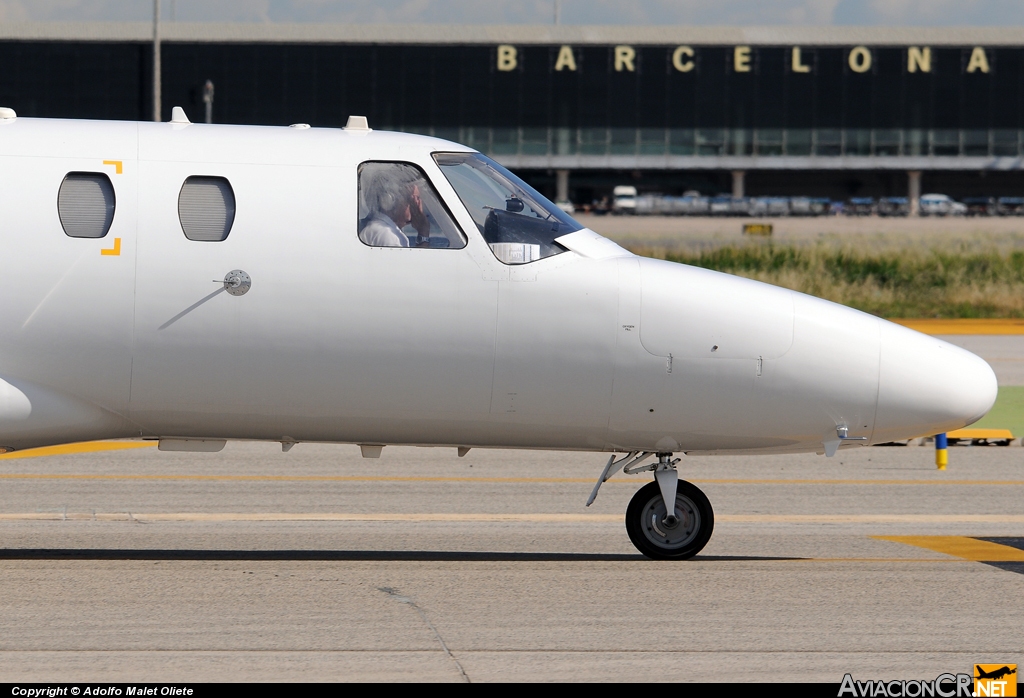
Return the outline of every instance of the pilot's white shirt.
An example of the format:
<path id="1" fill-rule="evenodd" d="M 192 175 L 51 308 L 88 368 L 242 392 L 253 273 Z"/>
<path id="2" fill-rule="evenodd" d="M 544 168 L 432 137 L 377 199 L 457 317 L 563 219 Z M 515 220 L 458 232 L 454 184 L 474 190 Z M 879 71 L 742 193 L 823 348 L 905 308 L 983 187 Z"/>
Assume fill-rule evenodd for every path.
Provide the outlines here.
<path id="1" fill-rule="evenodd" d="M 410 247 L 409 239 L 388 216 L 378 213 L 373 213 L 367 219 L 359 235 L 362 241 L 371 246 L 396 247 Z"/>

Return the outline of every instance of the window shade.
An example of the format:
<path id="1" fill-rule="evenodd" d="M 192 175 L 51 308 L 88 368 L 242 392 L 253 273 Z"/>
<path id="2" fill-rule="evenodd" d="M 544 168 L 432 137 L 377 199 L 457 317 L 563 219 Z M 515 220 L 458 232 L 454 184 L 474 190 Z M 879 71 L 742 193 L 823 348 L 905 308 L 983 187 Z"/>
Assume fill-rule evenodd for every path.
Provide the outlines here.
<path id="1" fill-rule="evenodd" d="M 179 194 L 178 209 L 181 226 L 186 237 L 191 240 L 202 241 L 224 241 L 230 232 L 235 214 L 235 201 L 233 191 L 229 183 L 225 178 L 208 176 L 193 176 L 186 179 Z"/>
<path id="2" fill-rule="evenodd" d="M 103 238 L 107 233 L 112 223 L 115 209 L 115 198 L 112 185 L 107 175 L 100 173 L 73 172 L 66 175 L 58 192 L 58 213 L 63 228 L 67 236 L 81 238 Z"/>

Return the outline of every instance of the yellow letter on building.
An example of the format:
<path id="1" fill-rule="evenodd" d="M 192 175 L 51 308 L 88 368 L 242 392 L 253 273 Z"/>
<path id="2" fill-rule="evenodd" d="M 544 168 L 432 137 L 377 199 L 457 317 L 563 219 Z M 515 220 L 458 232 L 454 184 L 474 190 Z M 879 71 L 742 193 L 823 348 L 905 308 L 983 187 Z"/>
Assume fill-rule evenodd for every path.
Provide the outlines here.
<path id="1" fill-rule="evenodd" d="M 749 46 L 737 46 L 734 50 L 734 72 L 750 72 L 750 52 L 751 50 Z"/>
<path id="2" fill-rule="evenodd" d="M 517 66 L 517 50 L 514 46 L 508 45 L 499 45 L 497 49 L 497 70 L 507 72 L 515 70 Z"/>
<path id="3" fill-rule="evenodd" d="M 981 47 L 975 47 L 972 52 L 967 68 L 967 73 L 972 73 L 978 70 L 984 73 L 989 73 L 990 69 L 985 50 Z"/>
<path id="4" fill-rule="evenodd" d="M 621 45 L 614 48 L 614 63 L 615 71 L 620 72 L 624 70 L 631 72 L 635 71 L 634 61 L 635 55 L 635 51 L 631 46 Z"/>
<path id="5" fill-rule="evenodd" d="M 571 46 L 563 45 L 560 49 L 554 68 L 555 71 L 561 71 L 566 68 L 570 71 L 576 71 L 577 68 L 573 52 Z"/>
<path id="6" fill-rule="evenodd" d="M 931 52 L 929 47 L 924 47 L 922 50 L 917 47 L 910 47 L 908 50 L 908 72 L 913 73 L 919 70 L 928 73 L 931 69 Z"/>
<path id="7" fill-rule="evenodd" d="M 693 49 L 688 46 L 678 46 L 672 54 L 672 63 L 675 69 L 680 72 L 690 72 L 694 67 L 694 62 L 692 59 L 695 54 Z M 683 61 L 684 56 L 691 60 Z"/>
<path id="8" fill-rule="evenodd" d="M 800 47 L 792 47 L 792 72 L 797 73 L 809 73 L 811 67 L 802 63 L 801 52 Z"/>
<path id="9" fill-rule="evenodd" d="M 859 46 L 852 49 L 848 58 L 848 62 L 850 69 L 857 73 L 864 73 L 871 69 L 872 58 L 870 50 L 864 46 Z"/>

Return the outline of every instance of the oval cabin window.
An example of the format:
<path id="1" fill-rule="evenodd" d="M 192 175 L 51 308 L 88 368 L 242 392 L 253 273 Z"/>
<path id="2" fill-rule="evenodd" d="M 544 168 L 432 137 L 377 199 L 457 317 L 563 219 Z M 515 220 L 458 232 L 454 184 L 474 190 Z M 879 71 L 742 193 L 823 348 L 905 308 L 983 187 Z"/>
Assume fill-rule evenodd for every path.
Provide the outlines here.
<path id="1" fill-rule="evenodd" d="M 230 183 L 224 177 L 204 176 L 193 176 L 186 179 L 179 194 L 178 209 L 181 226 L 186 237 L 191 240 L 200 241 L 222 241 L 226 239 L 231 229 L 235 213 L 235 199 Z"/>
<path id="2" fill-rule="evenodd" d="M 103 173 L 73 172 L 66 175 L 59 189 L 58 196 L 58 214 L 65 233 L 70 237 L 83 238 L 102 238 L 107 234 L 112 223 L 115 209 L 115 195 L 110 179 Z"/>

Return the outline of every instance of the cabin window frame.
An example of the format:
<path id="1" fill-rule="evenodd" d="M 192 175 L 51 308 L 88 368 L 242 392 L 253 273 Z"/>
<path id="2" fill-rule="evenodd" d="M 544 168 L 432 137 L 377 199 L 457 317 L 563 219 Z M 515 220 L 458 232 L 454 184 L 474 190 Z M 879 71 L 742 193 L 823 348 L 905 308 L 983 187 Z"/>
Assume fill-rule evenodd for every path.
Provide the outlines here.
<path id="1" fill-rule="evenodd" d="M 57 192 L 57 213 L 63 231 L 67 237 L 75 239 L 102 239 L 106 237 L 112 227 L 116 216 L 117 202 L 116 191 L 110 178 L 106 173 L 89 171 L 69 171 L 63 178 Z M 65 185 L 70 181 L 92 179 L 101 182 L 100 190 L 109 191 L 110 197 L 109 208 L 105 196 L 103 204 L 105 208 L 108 208 L 109 216 L 104 218 L 103 232 L 99 235 L 85 235 L 69 232 L 69 226 L 74 222 L 69 219 L 73 211 L 64 211 L 62 205 L 62 198 L 65 194 Z M 67 206 L 75 205 L 68 202 Z M 102 183 L 107 184 L 105 189 Z"/>
<path id="2" fill-rule="evenodd" d="M 238 213 L 237 197 L 230 179 L 222 175 L 189 175 L 183 182 L 179 190 L 177 201 L 177 212 L 179 225 L 186 239 L 193 242 L 203 242 L 216 243 L 226 241 L 232 232 Z M 193 229 L 191 235 L 188 227 L 182 213 L 182 198 L 191 182 L 197 181 L 195 180 L 224 182 L 226 189 L 230 196 L 230 208 L 225 204 L 225 215 L 226 221 L 222 238 L 193 237 L 197 231 Z"/>

